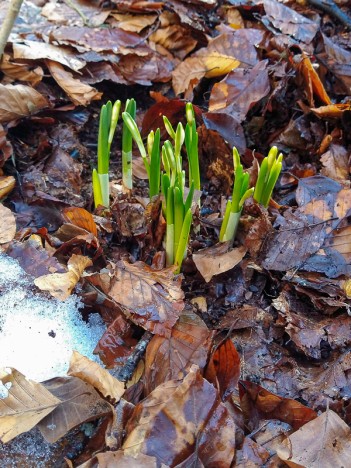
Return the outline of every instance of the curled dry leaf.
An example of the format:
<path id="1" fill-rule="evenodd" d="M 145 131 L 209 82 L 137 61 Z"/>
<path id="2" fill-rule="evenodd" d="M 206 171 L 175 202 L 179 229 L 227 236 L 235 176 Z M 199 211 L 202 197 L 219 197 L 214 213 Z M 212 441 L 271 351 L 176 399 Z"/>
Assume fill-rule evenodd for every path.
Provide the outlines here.
<path id="1" fill-rule="evenodd" d="M 136 406 L 127 429 L 127 436 L 123 446 L 125 454 L 135 457 L 140 453 L 154 456 L 168 466 L 174 466 L 185 461 L 190 457 L 195 458 L 194 466 L 230 466 L 235 452 L 235 424 L 227 409 L 220 401 L 218 394 L 212 385 L 203 378 L 196 366 L 192 366 L 189 373 L 182 382 L 171 380 L 157 387 L 149 396 Z"/>
<path id="2" fill-rule="evenodd" d="M 243 246 L 242 246 L 229 250 L 229 242 L 224 243 L 219 243 L 213 246 L 199 251 L 195 254 L 193 254 L 193 259 L 196 266 L 199 271 L 204 278 L 206 282 L 209 282 L 213 276 L 223 273 L 235 267 L 242 260 L 248 250 Z"/>
<path id="3" fill-rule="evenodd" d="M 16 182 L 15 178 L 12 176 L 0 176 L 0 199 L 4 198 L 14 189 Z"/>
<path id="4" fill-rule="evenodd" d="M 55 409 L 61 402 L 58 398 L 45 388 L 42 384 L 29 380 L 22 374 L 16 370 L 11 368 L 9 373 L 4 369 L 0 369 L 0 382 L 8 389 L 8 395 L 5 399 L 0 399 L 0 438 L 3 443 L 8 442 L 18 435 L 28 431 L 32 428 L 42 419 Z"/>
<path id="5" fill-rule="evenodd" d="M 342 183 L 348 181 L 350 168 L 349 167 L 349 155 L 347 149 L 340 145 L 331 144 L 327 152 L 324 153 L 321 157 L 321 162 L 324 166 L 321 172 L 325 176 Z"/>
<path id="6" fill-rule="evenodd" d="M 144 382 L 147 395 L 158 386 L 168 380 L 177 379 L 181 379 L 189 370 L 192 364 L 197 364 L 201 370 L 206 365 L 208 353 L 212 342 L 212 334 L 205 324 L 195 313 L 190 310 L 185 310 L 171 332 L 171 336 L 167 338 L 159 336 L 154 336 L 147 348 L 145 362 L 145 375 Z"/>
<path id="7" fill-rule="evenodd" d="M 0 65 L 0 70 L 8 77 L 15 81 L 21 81 L 29 83 L 34 87 L 39 84 L 43 77 L 44 73 L 43 69 L 39 66 L 33 68 L 33 66 L 28 64 L 22 63 L 17 63 L 11 60 L 9 55 L 5 54 Z M 13 48 L 15 45 L 13 43 Z"/>
<path id="8" fill-rule="evenodd" d="M 67 207 L 69 208 L 64 208 L 63 213 L 64 218 L 70 223 L 78 227 L 82 228 L 91 233 L 96 237 L 97 235 L 97 227 L 92 214 L 83 208 L 75 207 Z"/>
<path id="9" fill-rule="evenodd" d="M 136 15 L 128 14 L 115 13 L 111 13 L 110 16 L 114 18 L 118 23 L 118 27 L 123 30 L 126 31 L 139 33 L 141 31 L 145 28 L 152 25 L 157 20 L 158 16 L 154 14 L 144 15 L 140 14 Z"/>
<path id="10" fill-rule="evenodd" d="M 156 458 L 151 456 L 145 455 L 140 453 L 135 457 L 125 454 L 123 450 L 119 450 L 115 452 L 109 452 L 101 453 L 97 454 L 94 458 L 78 466 L 78 468 L 111 468 L 115 467 L 122 468 L 158 468 L 159 464 Z M 162 464 L 162 468 L 165 466 Z"/>
<path id="11" fill-rule="evenodd" d="M 95 388 L 105 397 L 111 399 L 115 403 L 119 401 L 125 391 L 124 384 L 112 376 L 107 370 L 103 369 L 100 365 L 77 352 L 78 351 L 73 351 L 69 367 L 67 374 L 71 376 L 77 377 L 91 385 Z"/>
<path id="12" fill-rule="evenodd" d="M 290 435 L 277 450 L 278 457 L 285 462 L 288 466 L 293 467 L 319 468 L 320 467 L 345 467 L 349 466 L 351 458 L 351 431 L 349 427 L 336 413 L 331 410 L 327 411 L 315 419 L 309 422 L 297 431 Z"/>
<path id="13" fill-rule="evenodd" d="M 67 264 L 68 272 L 64 273 L 56 273 L 39 277 L 34 280 L 35 285 L 42 290 L 47 291 L 54 297 L 61 300 L 67 299 L 78 282 L 82 274 L 87 267 L 92 265 L 92 262 L 90 258 L 80 255 L 73 254 Z"/>
<path id="14" fill-rule="evenodd" d="M 86 106 L 93 100 L 98 100 L 101 98 L 102 94 L 92 87 L 91 86 L 81 82 L 80 80 L 73 77 L 72 73 L 66 71 L 62 65 L 54 61 L 48 60 L 47 65 L 51 74 L 60 87 L 65 91 L 74 104 L 79 105 Z"/>
<path id="15" fill-rule="evenodd" d="M 48 390 L 59 399 L 60 403 L 50 414 L 40 421 L 38 426 L 43 436 L 48 442 L 53 443 L 66 434 L 70 430 L 87 421 L 95 420 L 102 417 L 110 414 L 113 410 L 113 406 L 105 400 L 101 398 L 96 390 L 89 384 L 76 377 L 58 377 L 45 382 L 44 384 L 47 390 Z"/>
<path id="16" fill-rule="evenodd" d="M 324 86 L 312 64 L 308 56 L 304 53 L 303 53 L 300 61 L 297 65 L 297 71 L 302 77 L 304 81 L 307 98 L 310 106 L 314 107 L 315 103 L 314 101 L 314 97 L 317 97 L 320 102 L 325 105 L 330 105 L 331 101 L 324 87 Z"/>
<path id="17" fill-rule="evenodd" d="M 25 117 L 36 113 L 40 110 L 49 106 L 49 104 L 45 97 L 31 87 L 19 84 L 13 85 L 9 84 L 5 85 L 0 84 L 0 123 L 4 123 L 13 120 Z"/>
<path id="18" fill-rule="evenodd" d="M 0 217 L 1 221 L 0 226 L 0 244 L 8 243 L 8 242 L 12 241 L 16 233 L 16 222 L 15 217 L 11 210 L 0 203 Z"/>
<path id="19" fill-rule="evenodd" d="M 156 271 L 151 268 L 142 262 L 138 262 L 131 264 L 122 261 L 117 263 L 117 267 L 111 279 L 108 295 L 121 306 L 127 309 L 135 323 L 152 332 L 164 336 L 169 336 L 172 328 L 184 307 L 184 294 L 181 288 L 181 276 L 174 276 L 174 267 L 171 267 Z"/>

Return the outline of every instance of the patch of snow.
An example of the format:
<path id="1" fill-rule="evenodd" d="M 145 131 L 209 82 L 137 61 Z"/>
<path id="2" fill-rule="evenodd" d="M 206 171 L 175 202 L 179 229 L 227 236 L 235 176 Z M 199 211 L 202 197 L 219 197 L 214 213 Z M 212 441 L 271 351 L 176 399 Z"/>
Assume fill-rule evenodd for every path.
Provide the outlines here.
<path id="1" fill-rule="evenodd" d="M 82 306 L 78 296 L 73 295 L 65 301 L 59 301 L 53 298 L 47 298 L 44 294 L 34 293 L 32 289 L 33 279 L 25 273 L 16 260 L 0 253 L 0 367 L 13 367 L 22 373 L 28 378 L 38 382 L 59 376 L 66 375 L 73 349 L 95 361 L 100 363 L 99 358 L 93 354 L 93 350 L 105 330 L 105 326 L 99 314 L 91 314 L 89 323 L 82 320 L 79 310 Z"/>

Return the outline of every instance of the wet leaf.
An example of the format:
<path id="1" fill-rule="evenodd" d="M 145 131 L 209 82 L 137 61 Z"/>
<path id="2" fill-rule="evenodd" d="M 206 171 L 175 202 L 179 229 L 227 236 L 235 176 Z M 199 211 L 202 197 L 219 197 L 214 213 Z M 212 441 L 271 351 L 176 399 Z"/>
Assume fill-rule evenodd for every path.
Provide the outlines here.
<path id="1" fill-rule="evenodd" d="M 235 463 L 235 467 L 241 468 L 245 468 L 250 466 L 255 467 L 264 466 L 269 459 L 270 455 L 269 451 L 265 448 L 261 446 L 249 437 L 245 437 L 241 449 L 237 451 L 236 456 Z"/>
<path id="2" fill-rule="evenodd" d="M 0 369 L 0 382 L 8 388 L 8 396 L 0 400 L 0 437 L 2 442 L 5 443 L 11 440 L 18 435 L 31 429 L 42 419 L 55 409 L 61 401 L 49 391 L 41 384 L 27 379 L 25 376 L 16 370 L 11 368 L 9 372 L 4 369 Z"/>
<path id="3" fill-rule="evenodd" d="M 66 71 L 62 65 L 58 63 L 51 60 L 47 60 L 47 65 L 51 74 L 60 87 L 65 91 L 74 104 L 79 105 L 87 106 L 92 100 L 99 100 L 101 97 L 103 95 L 94 88 L 89 85 L 85 84 L 78 79 L 73 77 L 72 73 Z"/>
<path id="4" fill-rule="evenodd" d="M 182 379 L 194 363 L 201 369 L 205 367 L 211 342 L 211 338 L 212 334 L 203 321 L 193 311 L 185 310 L 182 314 L 172 330 L 169 338 L 158 336 L 154 336 L 147 348 L 145 362 L 145 375 L 144 379 L 146 394 L 148 394 L 161 384 L 169 380 L 176 379 Z"/>
<path id="5" fill-rule="evenodd" d="M 232 71 L 220 82 L 215 84 L 212 90 L 210 98 L 209 107 L 209 112 L 226 112 L 235 118 L 238 122 L 242 122 L 245 118 L 247 113 L 251 107 L 268 94 L 270 90 L 270 85 L 267 67 L 269 61 L 261 61 L 250 70 L 242 68 Z"/>
<path id="6" fill-rule="evenodd" d="M 102 399 L 92 386 L 76 377 L 58 377 L 44 382 L 46 389 L 54 395 L 60 400 L 60 404 L 47 416 L 41 420 L 38 426 L 43 436 L 48 442 L 53 443 L 63 436 L 70 430 L 85 422 L 97 419 L 110 413 L 113 408 L 109 403 Z"/>
<path id="7" fill-rule="evenodd" d="M 325 106 L 321 106 L 317 108 L 311 108 L 311 111 L 316 115 L 321 118 L 341 118 L 343 115 L 345 111 L 350 111 L 351 107 L 349 103 L 338 103 L 336 104 L 332 104 Z"/>
<path id="8" fill-rule="evenodd" d="M 92 265 L 92 262 L 90 258 L 80 255 L 73 254 L 67 264 L 68 272 L 64 273 L 57 273 L 41 276 L 34 280 L 35 285 L 44 291 L 48 291 L 52 296 L 58 299 L 63 300 L 67 299 L 78 282 L 82 274 L 87 267 Z"/>
<path id="9" fill-rule="evenodd" d="M 159 466 L 158 462 L 156 458 L 151 456 L 145 455 L 141 453 L 136 456 L 137 457 L 126 455 L 123 450 L 120 450 L 115 452 L 107 452 L 98 454 L 91 460 L 78 466 L 78 468 L 111 468 L 115 467 L 122 468 L 158 468 Z"/>
<path id="10" fill-rule="evenodd" d="M 307 44 L 311 43 L 319 28 L 318 22 L 313 21 L 302 15 L 301 15 L 294 10 L 275 0 L 263 0 L 264 7 L 267 17 L 274 27 L 278 29 L 283 33 L 292 36 L 295 40 L 303 42 Z"/>
<path id="11" fill-rule="evenodd" d="M 160 28 L 151 35 L 149 39 L 157 44 L 159 44 L 169 50 L 173 55 L 182 60 L 197 46 L 197 42 L 191 35 L 188 29 L 185 28 L 178 24 L 172 24 L 162 28 Z"/>
<path id="12" fill-rule="evenodd" d="M 140 32 L 145 28 L 154 24 L 158 16 L 153 14 L 145 15 L 140 14 L 136 15 L 129 14 L 115 13 L 110 14 L 117 22 L 119 28 L 125 31 L 136 32 Z"/>
<path id="13" fill-rule="evenodd" d="M 64 266 L 60 264 L 58 260 L 50 255 L 48 251 L 44 249 L 40 243 L 30 237 L 29 239 L 23 242 L 12 242 L 7 252 L 9 256 L 17 260 L 21 267 L 29 274 L 36 278 L 53 273 L 63 273 L 67 271 Z"/>
<path id="14" fill-rule="evenodd" d="M 321 104 L 330 105 L 331 101 L 325 89 L 323 84 L 313 66 L 308 56 L 303 53 L 300 61 L 297 65 L 297 71 L 302 77 L 304 81 L 307 98 L 310 106 L 314 108 L 314 97 L 316 97 Z M 294 58 L 295 62 L 297 60 L 295 56 Z"/>
<path id="15" fill-rule="evenodd" d="M 21 81 L 29 83 L 34 87 L 38 85 L 42 79 L 44 74 L 43 69 L 39 66 L 33 69 L 33 67 L 27 64 L 11 61 L 10 55 L 4 54 L 0 67 L 0 70 L 8 77 L 16 81 Z"/>
<path id="16" fill-rule="evenodd" d="M 228 243 L 220 243 L 210 247 L 199 251 L 195 254 L 193 254 L 193 259 L 196 266 L 199 271 L 204 278 L 206 282 L 210 281 L 214 275 L 220 274 L 230 270 L 236 266 L 242 260 L 246 253 L 246 248 L 242 246 L 229 250 L 229 246 Z"/>
<path id="17" fill-rule="evenodd" d="M 8 84 L 6 85 L 0 84 L 0 94 L 1 98 L 0 111 L 0 123 L 11 122 L 9 121 L 29 116 L 36 113 L 41 109 L 49 107 L 49 104 L 45 97 L 43 96 L 37 91 L 31 87 L 19 84 L 14 85 Z"/>
<path id="18" fill-rule="evenodd" d="M 239 391 L 242 408 L 246 421 L 253 425 L 259 419 L 277 419 L 288 423 L 296 430 L 317 417 L 316 412 L 296 401 L 291 399 L 281 397 L 270 392 L 260 386 L 248 381 L 239 381 Z"/>
<path id="19" fill-rule="evenodd" d="M 156 271 L 151 268 L 142 262 L 138 262 L 131 264 L 124 262 L 119 262 L 112 278 L 108 295 L 119 304 L 123 307 L 127 308 L 133 320 L 139 325 L 155 334 L 163 336 L 169 336 L 172 328 L 184 307 L 183 299 L 184 295 L 181 289 L 181 277 L 174 277 L 174 267 L 167 268 L 162 270 Z"/>
<path id="20" fill-rule="evenodd" d="M 1 220 L 0 229 L 0 244 L 4 244 L 12 241 L 16 233 L 16 220 L 14 215 L 10 209 L 6 207 L 0 202 L 0 216 Z"/>
<path id="21" fill-rule="evenodd" d="M 106 398 L 110 399 L 114 404 L 120 400 L 125 390 L 124 383 L 119 381 L 110 374 L 107 370 L 103 369 L 100 365 L 77 352 L 78 351 L 73 351 L 67 375 L 76 377 L 91 385 L 101 393 Z"/>
<path id="22" fill-rule="evenodd" d="M 218 390 L 221 396 L 223 401 L 235 390 L 237 389 L 238 382 L 240 375 L 240 357 L 232 341 L 228 338 L 222 343 L 218 347 L 213 354 L 212 354 L 205 373 L 205 378 L 211 382 Z"/>
<path id="23" fill-rule="evenodd" d="M 289 466 L 294 467 L 299 466 L 311 468 L 316 468 L 322 466 L 333 466 L 337 467 L 348 466 L 351 455 L 351 431 L 349 427 L 336 413 L 331 410 L 327 410 L 326 412 L 306 424 L 297 431 L 290 435 L 277 451 L 278 456 Z"/>
<path id="24" fill-rule="evenodd" d="M 331 144 L 327 152 L 321 156 L 321 162 L 324 166 L 321 172 L 324 176 L 329 177 L 334 180 L 341 182 L 346 181 L 349 177 L 350 172 L 349 163 L 349 155 L 346 149 L 342 145 Z"/>
<path id="25" fill-rule="evenodd" d="M 235 451 L 235 425 L 225 406 L 219 401 L 219 397 L 213 386 L 203 379 L 196 367 L 194 365 L 182 382 L 171 380 L 157 387 L 147 398 L 137 405 L 131 418 L 123 448 L 125 453 L 134 457 L 141 453 L 155 457 L 166 465 L 173 466 L 184 461 L 193 454 L 197 463 L 215 467 L 228 466 L 233 458 Z"/>

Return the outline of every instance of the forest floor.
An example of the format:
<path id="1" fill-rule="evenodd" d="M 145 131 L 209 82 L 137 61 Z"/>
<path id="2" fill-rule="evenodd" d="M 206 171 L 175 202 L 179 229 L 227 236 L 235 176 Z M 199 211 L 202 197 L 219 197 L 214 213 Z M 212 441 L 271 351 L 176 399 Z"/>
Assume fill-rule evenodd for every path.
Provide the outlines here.
<path id="1" fill-rule="evenodd" d="M 13 29 L 0 66 L 0 340 L 0 467 L 214 467 L 349 467 L 351 455 L 351 201 L 350 176 L 351 147 L 351 61 L 350 12 L 343 2 L 231 1 L 198 0 L 142 1 L 25 0 Z M 111 207 L 94 209 L 91 178 L 96 159 L 99 116 L 102 103 L 133 98 L 137 104 L 137 121 L 143 137 L 160 127 L 162 141 L 168 138 L 162 119 L 166 116 L 175 128 L 178 122 L 186 123 L 185 102 L 193 102 L 197 126 L 201 183 L 193 209 L 193 224 L 180 275 L 165 265 L 164 239 L 165 227 L 160 198 L 149 199 L 147 175 L 137 148 L 133 150 L 133 190 L 127 191 L 122 185 L 121 154 L 122 120 L 118 122 L 110 163 Z M 261 162 L 273 145 L 283 154 L 283 168 L 267 209 L 249 198 L 245 203 L 234 244 L 218 242 L 226 202 L 233 192 L 233 146 L 254 184 Z M 0 25 L 5 17 L 8 2 L 0 3 Z"/>

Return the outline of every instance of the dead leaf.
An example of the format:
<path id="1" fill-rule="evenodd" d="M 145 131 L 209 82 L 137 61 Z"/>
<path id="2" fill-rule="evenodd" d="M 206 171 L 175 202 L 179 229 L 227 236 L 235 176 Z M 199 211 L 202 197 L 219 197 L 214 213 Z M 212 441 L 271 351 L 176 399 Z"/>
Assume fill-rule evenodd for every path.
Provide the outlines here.
<path id="1" fill-rule="evenodd" d="M 206 379 L 214 385 L 218 390 L 224 402 L 232 392 L 237 390 L 238 381 L 240 376 L 240 357 L 233 343 L 229 337 L 224 342 L 220 344 L 211 356 L 204 375 Z"/>
<path id="2" fill-rule="evenodd" d="M 321 162 L 324 166 L 321 171 L 321 174 L 334 180 L 341 182 L 347 181 L 349 177 L 350 173 L 349 160 L 349 156 L 348 152 L 345 147 L 340 145 L 332 144 L 329 147 L 328 151 L 324 153 L 321 157 Z"/>
<path id="3" fill-rule="evenodd" d="M 131 264 L 122 261 L 118 263 L 111 280 L 111 283 L 108 295 L 115 301 L 123 307 L 128 309 L 132 319 L 139 325 L 155 334 L 163 336 L 170 336 L 171 329 L 176 322 L 184 306 L 183 298 L 184 294 L 181 288 L 181 276 L 174 277 L 174 267 L 170 267 L 162 270 L 156 271 L 151 268 L 142 262 L 138 262 Z"/>
<path id="4" fill-rule="evenodd" d="M 326 106 L 321 106 L 317 108 L 311 108 L 311 111 L 316 115 L 321 118 L 336 118 L 334 119 L 340 118 L 343 116 L 344 112 L 349 111 L 351 110 L 351 106 L 350 103 L 339 103 L 335 104 L 331 104 Z"/>
<path id="5" fill-rule="evenodd" d="M 0 382 L 8 388 L 8 395 L 5 399 L 0 399 L 0 438 L 3 443 L 8 442 L 18 435 L 31 429 L 41 420 L 56 408 L 62 402 L 41 384 L 27 379 L 26 377 L 15 369 L 10 368 L 10 373 L 4 369 L 0 369 Z"/>
<path id="6" fill-rule="evenodd" d="M 48 59 L 61 64 L 71 69 L 76 72 L 83 68 L 86 64 L 85 61 L 78 58 L 76 53 L 72 52 L 72 50 L 66 47 L 58 46 L 42 42 L 28 40 L 24 40 L 23 43 L 13 43 L 13 49 L 14 59 L 23 59 L 36 61 L 42 59 Z"/>
<path id="7" fill-rule="evenodd" d="M 45 97 L 31 87 L 19 84 L 13 85 L 10 84 L 6 85 L 0 84 L 0 123 L 4 123 L 31 115 L 36 113 L 40 110 L 49 106 L 49 104 Z"/>
<path id="8" fill-rule="evenodd" d="M 149 396 L 136 406 L 127 429 L 127 436 L 123 446 L 125 454 L 135 457 L 140 453 L 154 456 L 168 466 L 174 466 L 186 460 L 193 454 L 196 461 L 196 466 L 226 466 L 230 465 L 235 453 L 235 424 L 227 409 L 220 401 L 217 393 L 213 386 L 203 379 L 197 367 L 193 366 L 182 382 L 171 380 L 157 387 Z"/>
<path id="9" fill-rule="evenodd" d="M 199 251 L 195 254 L 193 256 L 194 263 L 206 282 L 210 281 L 214 275 L 217 275 L 228 271 L 235 267 L 242 260 L 248 250 L 243 246 L 242 246 L 229 250 L 229 243 L 219 243 L 211 247 Z"/>
<path id="10" fill-rule="evenodd" d="M 62 65 L 56 62 L 47 59 L 47 65 L 50 72 L 53 77 L 58 84 L 67 94 L 74 104 L 79 105 L 87 106 L 92 100 L 99 100 L 103 94 L 99 92 L 94 88 L 81 82 L 80 80 L 73 77 L 72 73 L 66 71 Z"/>
<path id="11" fill-rule="evenodd" d="M 299 467 L 318 468 L 322 466 L 327 467 L 347 467 L 351 458 L 351 431 L 348 425 L 332 410 L 327 411 L 306 424 L 297 431 L 287 437 L 285 442 L 277 449 L 277 453 L 280 459 L 284 461 L 289 467 Z"/>
<path id="12" fill-rule="evenodd" d="M 113 406 L 99 396 L 97 392 L 92 386 L 78 378 L 74 377 L 58 377 L 44 382 L 45 388 L 58 398 L 60 403 L 50 414 L 40 421 L 38 426 L 43 436 L 48 442 L 53 443 L 63 436 L 72 429 L 85 422 L 97 419 L 110 414 L 113 410 Z"/>
<path id="13" fill-rule="evenodd" d="M 54 297 L 60 300 L 64 300 L 68 298 L 72 292 L 73 289 L 79 281 L 82 274 L 87 267 L 92 265 L 92 262 L 90 258 L 80 255 L 73 254 L 67 264 L 68 269 L 68 273 L 57 273 L 41 276 L 34 280 L 34 284 L 43 291 L 47 291 Z"/>
<path id="14" fill-rule="evenodd" d="M 75 207 L 68 207 L 63 210 L 63 215 L 67 221 L 76 226 L 86 230 L 91 233 L 97 238 L 97 227 L 92 214 L 83 208 Z"/>
<path id="15" fill-rule="evenodd" d="M 188 29 L 185 28 L 178 24 L 172 24 L 163 28 L 159 28 L 150 36 L 149 40 L 153 41 L 154 43 L 162 45 L 166 49 L 170 51 L 173 55 L 182 60 L 197 46 L 197 42 L 191 35 Z"/>
<path id="16" fill-rule="evenodd" d="M 139 33 L 145 28 L 154 24 L 158 16 L 154 14 L 144 15 L 140 14 L 136 15 L 128 14 L 116 13 L 112 12 L 111 15 L 116 21 L 119 28 L 125 31 L 127 31 Z"/>
<path id="17" fill-rule="evenodd" d="M 11 60 L 10 55 L 4 54 L 0 67 L 1 71 L 8 77 L 9 77 L 15 81 L 21 81 L 30 83 L 34 87 L 38 85 L 41 81 L 43 77 L 44 73 L 43 69 L 39 66 L 34 68 L 30 65 L 23 63 L 17 63 Z M 15 45 L 13 43 L 13 48 Z"/>
<path id="18" fill-rule="evenodd" d="M 260 386 L 252 382 L 246 381 L 239 381 L 239 390 L 241 405 L 246 422 L 250 422 L 250 427 L 259 421 L 259 419 L 277 419 L 288 423 L 296 430 L 317 417 L 316 412 L 295 400 L 281 397 L 272 393 Z"/>
<path id="19" fill-rule="evenodd" d="M 103 369 L 100 365 L 77 352 L 78 351 L 73 351 L 67 375 L 77 377 L 96 388 L 105 398 L 111 399 L 114 404 L 120 400 L 125 390 L 124 383 L 119 381 L 110 374 L 107 370 Z"/>
<path id="20" fill-rule="evenodd" d="M 12 241 L 16 233 L 16 220 L 14 215 L 10 209 L 6 207 L 0 202 L 0 216 L 1 220 L 0 227 L 0 244 L 4 244 Z"/>
<path id="21" fill-rule="evenodd" d="M 326 105 L 330 105 L 332 103 L 326 91 L 322 82 L 319 77 L 310 60 L 308 56 L 304 53 L 302 53 L 300 62 L 296 65 L 298 73 L 301 74 L 304 81 L 307 97 L 310 107 L 314 107 L 314 97 L 317 97 L 320 103 Z M 295 55 L 294 59 L 295 63 L 297 59 Z"/>
<path id="22" fill-rule="evenodd" d="M 136 457 L 125 454 L 123 450 L 120 450 L 115 452 L 111 451 L 111 452 L 100 453 L 96 455 L 93 459 L 78 466 L 77 468 L 111 468 L 115 467 L 122 468 L 158 468 L 160 465 L 155 457 L 146 455 L 139 453 Z M 162 464 L 161 468 L 165 467 Z"/>
<path id="23" fill-rule="evenodd" d="M 0 176 L 0 199 L 2 199 L 6 197 L 14 188 L 16 184 L 16 179 L 12 176 Z"/>
<path id="24" fill-rule="evenodd" d="M 215 84 L 212 89 L 209 104 L 209 112 L 225 112 L 233 117 L 239 122 L 245 120 L 247 113 L 251 107 L 270 92 L 270 83 L 268 73 L 268 60 L 258 62 L 252 69 L 241 68 L 232 71 L 220 82 Z"/>
<path id="25" fill-rule="evenodd" d="M 190 310 L 185 310 L 180 317 L 179 320 L 172 329 L 170 338 L 158 336 L 154 336 L 147 347 L 145 361 L 145 373 L 144 382 L 146 395 L 163 383 L 169 380 L 176 379 L 181 379 L 189 370 L 192 364 L 197 364 L 201 370 L 205 367 L 209 350 L 212 342 L 212 334 L 205 324 L 195 313 Z"/>

